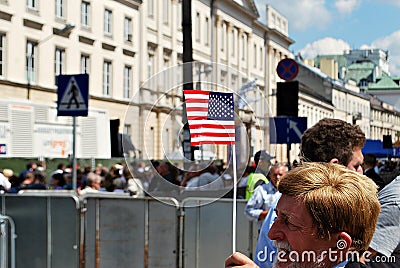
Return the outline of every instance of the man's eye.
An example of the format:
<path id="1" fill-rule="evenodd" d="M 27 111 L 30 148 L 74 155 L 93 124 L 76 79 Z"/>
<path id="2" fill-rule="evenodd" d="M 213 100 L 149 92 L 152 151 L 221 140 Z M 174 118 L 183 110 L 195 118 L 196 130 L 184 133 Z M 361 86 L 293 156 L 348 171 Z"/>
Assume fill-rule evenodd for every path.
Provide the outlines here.
<path id="1" fill-rule="evenodd" d="M 298 230 L 299 228 L 300 227 L 292 223 L 289 219 L 290 218 L 285 218 L 284 220 L 284 224 L 286 225 L 289 230 Z"/>

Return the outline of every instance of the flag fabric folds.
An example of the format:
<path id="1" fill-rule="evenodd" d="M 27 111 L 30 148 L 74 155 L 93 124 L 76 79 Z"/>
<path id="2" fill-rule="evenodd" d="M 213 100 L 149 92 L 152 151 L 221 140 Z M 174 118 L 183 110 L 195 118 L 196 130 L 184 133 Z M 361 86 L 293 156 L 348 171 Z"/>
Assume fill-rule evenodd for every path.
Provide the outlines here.
<path id="1" fill-rule="evenodd" d="M 190 132 L 191 140 L 191 146 L 197 146 L 203 144 L 234 144 L 235 142 L 234 102 L 233 93 L 226 93 L 196 90 L 184 90 L 186 109 Z"/>

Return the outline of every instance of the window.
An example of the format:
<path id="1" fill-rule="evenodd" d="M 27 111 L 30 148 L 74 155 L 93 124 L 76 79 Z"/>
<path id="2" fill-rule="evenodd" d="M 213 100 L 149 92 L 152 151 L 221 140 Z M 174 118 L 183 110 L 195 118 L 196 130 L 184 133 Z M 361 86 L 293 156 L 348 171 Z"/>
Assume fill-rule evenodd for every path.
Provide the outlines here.
<path id="1" fill-rule="evenodd" d="M 0 76 L 4 76 L 5 74 L 5 62 L 6 54 L 5 56 L 6 51 L 5 46 L 5 35 L 4 33 L 0 33 Z"/>
<path id="2" fill-rule="evenodd" d="M 124 87 L 123 94 L 123 98 L 127 98 L 127 99 L 131 97 L 131 93 L 132 79 L 132 70 L 131 66 L 126 65 L 124 68 L 124 80 L 123 89 Z"/>
<path id="3" fill-rule="evenodd" d="M 154 11 L 154 5 L 153 1 L 155 0 L 148 0 L 148 15 L 149 17 L 153 17 Z"/>
<path id="4" fill-rule="evenodd" d="M 124 40 L 127 41 L 132 42 L 132 19 L 128 17 L 125 17 L 124 22 Z"/>
<path id="5" fill-rule="evenodd" d="M 111 35 L 112 33 L 112 11 L 107 9 L 106 8 L 104 15 L 104 33 Z"/>
<path id="6" fill-rule="evenodd" d="M 167 71 L 162 73 L 164 73 L 164 79 L 163 83 L 165 87 L 165 89 L 169 90 L 171 88 L 170 77 L 171 73 Z M 170 53 L 165 53 L 164 58 L 164 70 L 168 69 L 170 66 Z"/>
<path id="7" fill-rule="evenodd" d="M 149 53 L 148 58 L 148 78 L 150 78 L 154 73 L 154 55 L 153 53 Z"/>
<path id="8" fill-rule="evenodd" d="M 147 72 L 147 77 L 150 78 L 151 76 L 155 74 L 156 61 L 155 57 L 156 51 L 156 47 L 152 45 L 149 45 L 148 48 L 148 53 Z M 149 89 L 152 89 L 155 85 L 154 77 L 153 79 L 148 79 L 148 85 Z"/>
<path id="9" fill-rule="evenodd" d="M 131 135 L 132 131 L 132 129 L 131 124 L 124 124 L 124 128 L 123 133 L 128 134 L 126 135 Z"/>
<path id="10" fill-rule="evenodd" d="M 209 19 L 210 18 L 206 17 L 205 22 L 205 36 L 204 38 L 206 47 L 207 46 L 209 46 L 210 38 L 210 30 Z"/>
<path id="11" fill-rule="evenodd" d="M 243 62 L 245 60 L 247 55 L 245 54 L 247 54 L 246 47 L 247 49 L 246 34 L 243 34 L 242 37 L 242 58 Z"/>
<path id="12" fill-rule="evenodd" d="M 65 49 L 60 48 L 56 48 L 55 53 L 55 76 L 63 74 L 65 71 Z"/>
<path id="13" fill-rule="evenodd" d="M 196 17 L 195 24 L 196 30 L 195 35 L 196 33 L 196 41 L 199 42 L 200 42 L 200 33 L 201 25 L 200 16 L 199 12 L 196 13 Z"/>
<path id="14" fill-rule="evenodd" d="M 254 44 L 253 51 L 253 57 L 254 55 L 253 63 L 254 61 L 253 67 L 256 68 L 257 66 L 257 46 L 258 45 Z"/>
<path id="15" fill-rule="evenodd" d="M 177 24 L 178 22 L 177 28 L 180 32 L 182 29 L 182 16 L 181 7 L 176 14 L 177 18 Z"/>
<path id="16" fill-rule="evenodd" d="M 37 7 L 38 3 L 36 2 L 39 0 L 27 0 L 27 7 L 31 9 L 37 9 Z"/>
<path id="17" fill-rule="evenodd" d="M 236 32 L 234 27 L 231 32 L 231 41 L 232 39 L 231 45 L 232 43 L 231 52 L 231 56 L 234 57 L 235 57 L 236 43 Z"/>
<path id="18" fill-rule="evenodd" d="M 166 25 L 168 25 L 169 21 L 169 10 L 170 0 L 164 0 L 163 7 L 163 23 Z"/>
<path id="19" fill-rule="evenodd" d="M 85 1 L 82 1 L 81 8 L 81 22 L 83 26 L 90 26 L 90 3 Z"/>
<path id="20" fill-rule="evenodd" d="M 64 5 L 64 0 L 56 0 L 55 5 L 56 11 L 55 9 L 56 17 L 61 18 L 65 17 L 64 16 L 64 10 L 63 3 Z"/>
<path id="21" fill-rule="evenodd" d="M 90 72 L 90 57 L 87 55 L 82 54 L 81 57 L 81 73 L 85 73 L 89 74 Z"/>
<path id="22" fill-rule="evenodd" d="M 111 78 L 112 66 L 110 61 L 104 61 L 103 66 L 103 95 L 106 96 L 110 96 L 111 90 Z"/>
<path id="23" fill-rule="evenodd" d="M 35 82 L 36 82 L 36 72 L 35 65 L 36 55 L 37 43 L 32 41 L 27 41 L 26 50 L 26 75 L 28 83 Z"/>
<path id="24" fill-rule="evenodd" d="M 221 51 L 224 51 L 225 43 L 226 28 L 226 24 L 223 22 L 222 21 L 221 30 L 221 40 L 220 38 L 221 42 L 220 47 L 221 47 Z"/>
<path id="25" fill-rule="evenodd" d="M 167 154 L 171 152 L 171 142 L 169 130 L 167 127 L 164 132 L 163 130 L 162 144 L 164 151 L 165 154 Z"/>

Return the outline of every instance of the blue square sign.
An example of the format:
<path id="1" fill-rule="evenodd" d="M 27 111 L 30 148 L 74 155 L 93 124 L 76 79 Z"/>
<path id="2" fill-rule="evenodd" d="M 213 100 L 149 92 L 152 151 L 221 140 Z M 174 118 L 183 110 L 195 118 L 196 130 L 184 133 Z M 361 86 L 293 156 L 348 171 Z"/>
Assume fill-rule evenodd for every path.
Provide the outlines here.
<path id="1" fill-rule="evenodd" d="M 301 137 L 304 132 L 307 128 L 307 117 L 275 117 L 270 119 L 270 144 L 282 144 L 301 143 Z"/>
<path id="2" fill-rule="evenodd" d="M 61 75 L 57 76 L 57 84 L 58 88 L 57 93 L 58 97 L 57 104 L 57 116 L 88 116 L 88 94 L 89 78 L 88 74 L 78 74 L 76 75 Z"/>

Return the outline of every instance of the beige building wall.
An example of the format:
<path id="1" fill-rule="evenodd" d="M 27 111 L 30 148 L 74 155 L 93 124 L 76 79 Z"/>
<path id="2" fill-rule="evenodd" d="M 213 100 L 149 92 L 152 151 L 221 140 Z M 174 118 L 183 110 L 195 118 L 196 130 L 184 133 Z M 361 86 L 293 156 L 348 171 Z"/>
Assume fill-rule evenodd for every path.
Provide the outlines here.
<path id="1" fill-rule="evenodd" d="M 83 3 L 89 3 L 88 24 L 81 23 L 82 1 L 63 1 L 63 17 L 55 16 L 55 1 L 40 0 L 35 7 L 29 8 L 25 1 L 0 1 L 0 10 L 3 14 L 0 25 L 0 33 L 4 34 L 6 58 L 0 84 L 3 99 L 28 99 L 33 102 L 52 103 L 57 101 L 55 77 L 56 48 L 64 52 L 62 74 L 76 74 L 82 72 L 81 56 L 88 57 L 90 107 L 108 110 L 111 119 L 121 119 L 120 132 L 127 131 L 138 150 L 147 151 L 150 158 L 162 158 L 167 151 L 180 150 L 176 135 L 180 128 L 180 108 L 182 93 L 182 87 L 165 87 L 166 78 L 173 86 L 175 80 L 179 85 L 179 71 L 176 67 L 167 78 L 160 73 L 169 67 L 178 66 L 182 63 L 182 49 L 181 2 L 176 0 L 167 1 L 89 0 Z M 227 68 L 215 68 L 209 73 L 201 73 L 201 81 L 215 81 L 222 86 L 239 90 L 243 84 L 257 78 L 257 87 L 247 95 L 254 113 L 247 123 L 259 122 L 250 133 L 256 136 L 251 138 L 254 151 L 267 147 L 266 116 L 273 112 L 272 99 L 276 81 L 276 64 L 280 59 L 291 56 L 288 47 L 293 42 L 288 36 L 287 31 L 280 33 L 282 25 L 275 27 L 273 22 L 268 22 L 269 26 L 257 22 L 257 14 L 247 0 L 243 2 L 243 7 L 232 1 L 216 2 L 213 19 L 210 15 L 210 7 L 202 1 L 192 1 L 193 56 L 194 60 L 207 63 L 215 62 Z M 30 79 L 29 86 L 26 72 L 27 58 L 26 54 L 27 40 L 35 43 L 33 63 L 35 67 L 34 79 Z M 104 94 L 104 62 L 110 62 L 110 93 Z M 129 96 L 124 96 L 124 67 L 131 68 Z M 104 26 L 106 9 L 111 15 L 111 33 L 105 33 Z M 66 35 L 55 34 L 68 23 L 73 23 L 76 27 Z M 217 150 L 218 157 L 226 159 L 226 146 L 220 146 Z M 126 18 L 130 20 L 129 39 L 124 36 Z M 166 90 L 171 94 L 168 98 L 160 98 Z M 198 68 L 194 68 L 195 81 L 198 76 Z M 200 71 L 204 71 L 204 65 L 200 65 Z M 172 110 L 174 115 L 170 116 Z"/>
<path id="2" fill-rule="evenodd" d="M 332 78 L 337 80 L 338 78 L 338 64 L 334 59 L 322 58 L 320 60 L 320 70 L 327 75 Z"/>

